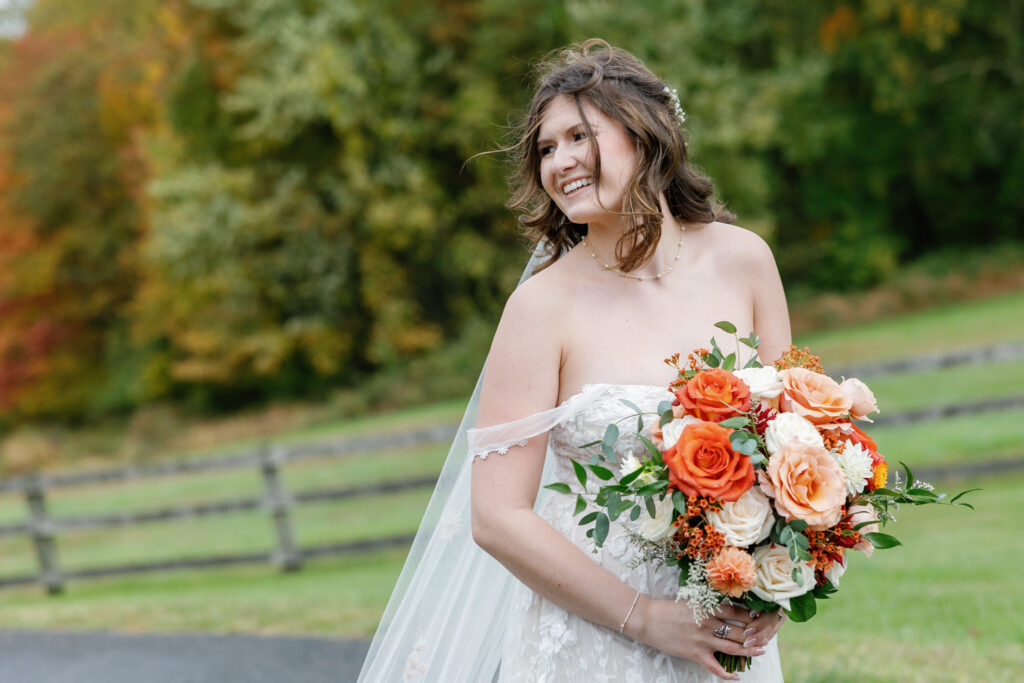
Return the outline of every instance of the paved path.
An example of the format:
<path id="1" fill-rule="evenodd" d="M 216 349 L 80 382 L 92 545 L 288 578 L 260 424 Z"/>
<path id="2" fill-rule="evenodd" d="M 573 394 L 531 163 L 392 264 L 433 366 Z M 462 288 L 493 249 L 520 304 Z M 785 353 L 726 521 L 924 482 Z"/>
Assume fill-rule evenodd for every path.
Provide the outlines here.
<path id="1" fill-rule="evenodd" d="M 306 638 L 200 635 L 128 635 L 105 633 L 72 633 L 0 631 L 0 683 L 354 683 L 368 645 L 364 642 Z"/>

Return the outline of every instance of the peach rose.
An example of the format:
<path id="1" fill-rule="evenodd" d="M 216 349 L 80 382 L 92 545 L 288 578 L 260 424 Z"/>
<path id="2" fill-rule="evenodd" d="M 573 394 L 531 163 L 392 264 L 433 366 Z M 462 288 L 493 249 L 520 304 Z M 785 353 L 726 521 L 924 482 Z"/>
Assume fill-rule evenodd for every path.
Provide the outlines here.
<path id="1" fill-rule="evenodd" d="M 712 589 L 734 598 L 739 598 L 745 592 L 754 586 L 756 582 L 756 575 L 754 562 L 752 556 L 743 550 L 732 546 L 725 546 L 718 554 L 707 563 L 706 568 L 708 583 Z"/>
<path id="2" fill-rule="evenodd" d="M 868 386 L 856 378 L 851 378 L 843 381 L 840 385 L 841 390 L 851 401 L 850 415 L 853 419 L 873 422 L 866 416 L 870 413 L 879 412 L 875 396 Z"/>
<path id="3" fill-rule="evenodd" d="M 700 372 L 693 377 L 681 388 L 675 391 L 678 403 L 674 410 L 676 417 L 681 417 L 686 413 L 706 421 L 719 422 L 749 410 L 751 406 L 750 388 L 731 372 L 716 368 Z"/>
<path id="4" fill-rule="evenodd" d="M 664 461 L 669 471 L 669 481 L 672 486 L 689 495 L 712 497 L 725 501 L 735 501 L 754 484 L 754 469 L 748 457 L 734 451 L 729 440 L 730 430 L 711 422 L 701 422 L 686 427 L 676 444 L 664 453 Z"/>
<path id="5" fill-rule="evenodd" d="M 846 496 L 844 475 L 834 457 L 824 448 L 792 440 L 770 457 L 767 470 L 768 482 L 773 492 L 777 511 L 789 520 L 794 518 L 806 521 L 811 529 L 822 530 L 833 526 L 840 520 Z"/>
<path id="6" fill-rule="evenodd" d="M 780 411 L 797 413 L 817 426 L 831 425 L 850 413 L 851 401 L 838 384 L 828 376 L 802 368 L 791 368 L 779 372 L 783 385 L 783 393 L 780 397 Z"/>

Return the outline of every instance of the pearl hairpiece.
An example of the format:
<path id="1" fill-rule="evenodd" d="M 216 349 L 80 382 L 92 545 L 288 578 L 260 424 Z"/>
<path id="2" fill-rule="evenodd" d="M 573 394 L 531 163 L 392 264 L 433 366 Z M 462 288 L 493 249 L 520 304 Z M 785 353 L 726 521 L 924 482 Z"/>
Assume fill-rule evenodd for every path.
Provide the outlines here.
<path id="1" fill-rule="evenodd" d="M 681 128 L 685 126 L 686 115 L 681 106 L 677 89 L 665 86 L 663 92 L 668 95 L 670 100 L 673 105 L 676 117 Z"/>

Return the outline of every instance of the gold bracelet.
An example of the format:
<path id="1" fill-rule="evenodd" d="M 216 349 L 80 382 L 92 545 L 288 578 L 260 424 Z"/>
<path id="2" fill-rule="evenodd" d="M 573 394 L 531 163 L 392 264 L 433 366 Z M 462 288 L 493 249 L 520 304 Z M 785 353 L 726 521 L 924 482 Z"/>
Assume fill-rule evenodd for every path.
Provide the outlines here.
<path id="1" fill-rule="evenodd" d="M 623 634 L 626 623 L 634 610 L 640 596 L 641 592 L 638 590 L 633 602 L 625 618 L 621 624 L 619 628 L 619 633 Z"/>

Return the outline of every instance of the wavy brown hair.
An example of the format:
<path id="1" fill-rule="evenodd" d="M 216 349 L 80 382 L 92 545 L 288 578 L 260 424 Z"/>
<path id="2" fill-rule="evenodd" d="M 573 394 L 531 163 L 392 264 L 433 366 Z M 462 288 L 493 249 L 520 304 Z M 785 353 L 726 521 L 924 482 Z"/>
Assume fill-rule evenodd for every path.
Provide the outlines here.
<path id="1" fill-rule="evenodd" d="M 735 217 L 721 207 L 714 197 L 712 182 L 688 163 L 685 138 L 668 86 L 631 54 L 596 38 L 580 44 L 557 52 L 537 66 L 538 82 L 532 101 L 513 133 L 515 141 L 509 148 L 516 166 L 510 178 L 511 194 L 507 207 L 521 214 L 520 221 L 532 242 L 546 241 L 548 258 L 537 270 L 548 267 L 586 235 L 586 226 L 570 222 L 544 190 L 539 176 L 540 156 L 536 143 L 542 119 L 551 101 L 561 94 L 574 99 L 590 142 L 596 183 L 600 181 L 600 155 L 582 105 L 583 99 L 606 115 L 620 122 L 634 141 L 638 157 L 636 169 L 625 189 L 621 213 L 631 224 L 615 246 L 620 269 L 628 273 L 650 260 L 661 236 L 662 215 L 658 195 L 664 191 L 671 215 L 685 222 L 733 221 Z"/>

